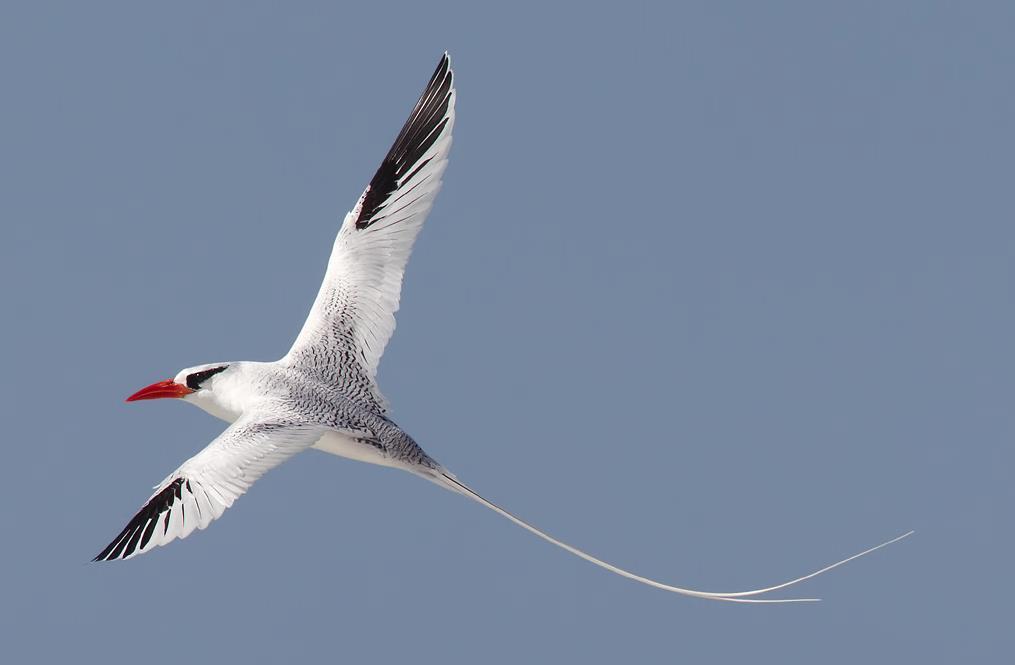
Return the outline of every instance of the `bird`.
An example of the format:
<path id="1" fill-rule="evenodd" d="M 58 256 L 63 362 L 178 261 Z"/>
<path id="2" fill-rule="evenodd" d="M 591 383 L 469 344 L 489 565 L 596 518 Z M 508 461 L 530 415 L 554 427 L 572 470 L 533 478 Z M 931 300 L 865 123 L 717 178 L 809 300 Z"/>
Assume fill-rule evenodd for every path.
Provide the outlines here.
<path id="1" fill-rule="evenodd" d="M 403 470 L 471 499 L 552 544 L 613 573 L 662 590 L 699 598 L 736 602 L 808 602 L 816 598 L 757 598 L 813 577 L 908 536 L 910 532 L 796 579 L 759 589 L 728 592 L 699 591 L 663 583 L 622 569 L 557 539 L 481 496 L 421 448 L 414 439 L 394 422 L 376 380 L 379 361 L 394 330 L 404 272 L 413 245 L 441 187 L 452 141 L 457 93 L 449 56 L 445 52 L 405 123 L 365 189 L 338 229 L 322 283 L 308 315 L 287 355 L 274 362 L 239 361 L 204 364 L 184 369 L 173 377 L 150 385 L 127 397 L 128 402 L 165 398 L 185 401 L 230 424 L 217 438 L 164 479 L 146 502 L 93 561 L 127 560 L 208 527 L 264 474 L 299 453 L 312 448 L 346 458 Z"/>

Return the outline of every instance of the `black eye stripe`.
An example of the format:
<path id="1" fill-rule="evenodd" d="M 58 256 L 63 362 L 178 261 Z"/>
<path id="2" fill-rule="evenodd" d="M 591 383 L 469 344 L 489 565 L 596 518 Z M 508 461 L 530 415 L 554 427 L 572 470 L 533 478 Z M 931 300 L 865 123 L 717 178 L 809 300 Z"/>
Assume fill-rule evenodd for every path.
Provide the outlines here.
<path id="1" fill-rule="evenodd" d="M 227 369 L 228 365 L 189 374 L 186 379 L 186 386 L 193 390 L 198 390 L 203 382 L 210 378 L 212 376 Z"/>

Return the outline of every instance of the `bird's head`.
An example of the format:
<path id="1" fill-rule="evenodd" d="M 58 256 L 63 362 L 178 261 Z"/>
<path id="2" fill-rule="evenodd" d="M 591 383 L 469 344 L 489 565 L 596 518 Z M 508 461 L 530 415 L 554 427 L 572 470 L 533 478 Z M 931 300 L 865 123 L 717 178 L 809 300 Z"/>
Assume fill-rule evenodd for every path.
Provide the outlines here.
<path id="1" fill-rule="evenodd" d="M 229 407 L 232 380 L 232 375 L 237 373 L 240 363 L 213 363 L 183 369 L 174 378 L 154 383 L 136 392 L 127 398 L 126 402 L 165 398 L 177 398 L 194 404 L 214 415 L 232 421 L 239 413 L 231 413 L 235 410 Z"/>

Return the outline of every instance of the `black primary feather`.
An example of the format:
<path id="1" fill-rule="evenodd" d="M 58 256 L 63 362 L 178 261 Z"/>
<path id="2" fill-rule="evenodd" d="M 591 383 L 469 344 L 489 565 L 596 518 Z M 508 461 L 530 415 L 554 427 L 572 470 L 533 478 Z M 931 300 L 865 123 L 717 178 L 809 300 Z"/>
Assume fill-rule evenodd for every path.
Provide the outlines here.
<path id="1" fill-rule="evenodd" d="M 365 193 L 360 212 L 355 224 L 357 229 L 362 230 L 369 227 L 394 191 L 411 180 L 427 162 L 417 163 L 438 138 L 447 122 L 446 114 L 450 103 L 453 75 L 449 67 L 449 57 L 444 54 L 431 79 L 398 136 L 373 177 Z"/>

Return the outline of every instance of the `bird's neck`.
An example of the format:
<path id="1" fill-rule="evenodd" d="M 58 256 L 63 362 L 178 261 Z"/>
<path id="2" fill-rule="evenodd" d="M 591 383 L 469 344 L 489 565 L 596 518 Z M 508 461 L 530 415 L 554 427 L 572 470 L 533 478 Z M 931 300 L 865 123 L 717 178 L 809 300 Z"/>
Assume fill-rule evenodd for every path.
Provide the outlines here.
<path id="1" fill-rule="evenodd" d="M 265 363 L 234 363 L 230 370 L 217 377 L 212 390 L 197 392 L 188 400 L 209 414 L 231 423 L 238 419 L 245 412 L 256 407 L 264 399 L 266 372 Z"/>

